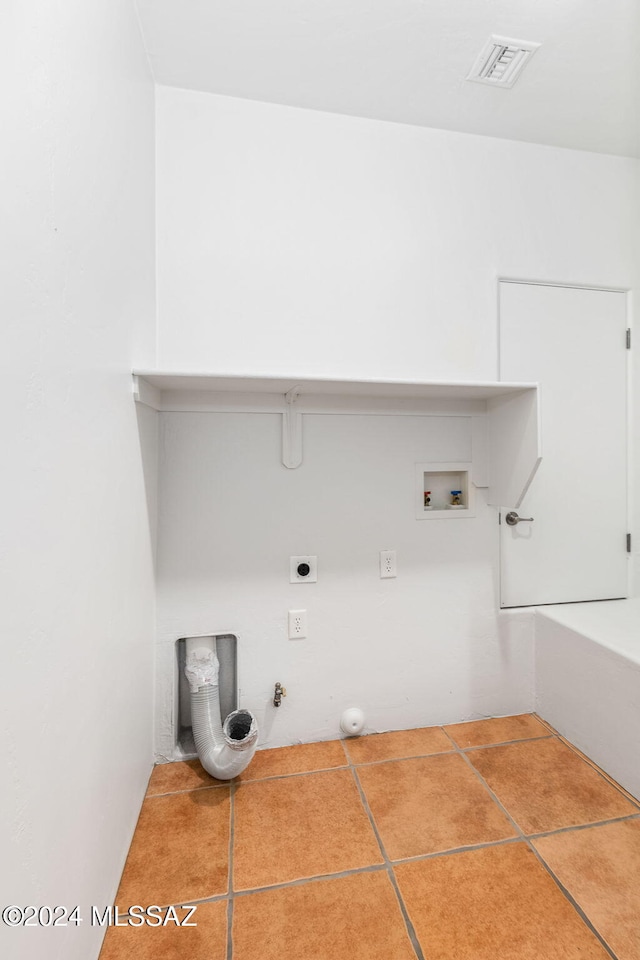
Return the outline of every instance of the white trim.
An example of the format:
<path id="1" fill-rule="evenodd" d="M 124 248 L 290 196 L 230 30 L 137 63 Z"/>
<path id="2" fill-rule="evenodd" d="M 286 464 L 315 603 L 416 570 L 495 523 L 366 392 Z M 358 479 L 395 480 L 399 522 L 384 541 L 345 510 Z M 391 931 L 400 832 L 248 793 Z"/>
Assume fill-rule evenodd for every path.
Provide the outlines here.
<path id="1" fill-rule="evenodd" d="M 498 283 L 507 283 L 543 286 L 563 287 L 575 289 L 598 290 L 605 292 L 612 292 L 627 293 L 631 292 L 631 288 L 627 286 L 613 286 L 604 284 L 592 284 L 570 281 L 558 281 L 538 279 L 516 278 L 499 276 L 498 274 L 497 279 Z"/>

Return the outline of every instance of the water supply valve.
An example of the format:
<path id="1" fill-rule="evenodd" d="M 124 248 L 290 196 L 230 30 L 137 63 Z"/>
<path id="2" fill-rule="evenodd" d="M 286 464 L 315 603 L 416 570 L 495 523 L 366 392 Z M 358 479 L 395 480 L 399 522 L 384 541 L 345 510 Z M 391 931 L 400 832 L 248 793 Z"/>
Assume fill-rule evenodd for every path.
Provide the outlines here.
<path id="1" fill-rule="evenodd" d="M 276 682 L 273 701 L 273 705 L 278 708 L 281 704 L 281 699 L 287 695 L 286 688 L 284 688 L 280 682 Z"/>

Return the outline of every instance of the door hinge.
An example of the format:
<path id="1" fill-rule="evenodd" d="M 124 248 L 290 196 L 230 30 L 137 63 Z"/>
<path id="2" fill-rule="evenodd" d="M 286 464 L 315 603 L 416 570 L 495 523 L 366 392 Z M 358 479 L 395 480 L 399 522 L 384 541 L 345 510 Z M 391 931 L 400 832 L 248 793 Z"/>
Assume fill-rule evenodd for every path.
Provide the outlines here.
<path id="1" fill-rule="evenodd" d="M 627 349 L 631 349 L 631 329 L 627 327 L 626 334 L 626 347 Z"/>
<path id="2" fill-rule="evenodd" d="M 499 512 L 498 515 L 498 520 L 500 526 L 502 521 L 501 516 L 501 512 Z"/>
<path id="3" fill-rule="evenodd" d="M 626 538 L 626 545 L 627 553 L 631 553 L 631 533 L 627 533 Z"/>

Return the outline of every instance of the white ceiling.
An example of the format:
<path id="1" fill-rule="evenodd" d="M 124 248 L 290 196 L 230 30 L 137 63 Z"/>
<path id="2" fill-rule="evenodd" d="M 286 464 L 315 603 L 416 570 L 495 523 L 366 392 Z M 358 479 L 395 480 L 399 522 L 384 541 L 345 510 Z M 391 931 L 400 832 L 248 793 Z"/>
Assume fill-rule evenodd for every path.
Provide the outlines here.
<path id="1" fill-rule="evenodd" d="M 370 118 L 623 155 L 640 157 L 640 0 L 137 0 L 145 39 L 157 83 L 231 96 Z M 464 81 L 477 55 L 491 33 L 542 44 L 511 91 Z"/>

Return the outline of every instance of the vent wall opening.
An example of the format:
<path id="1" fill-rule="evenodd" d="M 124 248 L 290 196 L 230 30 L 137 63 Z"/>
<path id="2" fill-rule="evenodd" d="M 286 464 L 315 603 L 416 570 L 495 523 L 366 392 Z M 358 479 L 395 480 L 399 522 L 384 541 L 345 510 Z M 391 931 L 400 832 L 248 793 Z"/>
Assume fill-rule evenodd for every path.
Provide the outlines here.
<path id="1" fill-rule="evenodd" d="M 493 35 L 487 42 L 479 55 L 466 79 L 475 82 L 485 83 L 504 88 L 509 88 L 513 86 L 523 69 L 540 45 L 539 43 L 511 39 Z"/>

